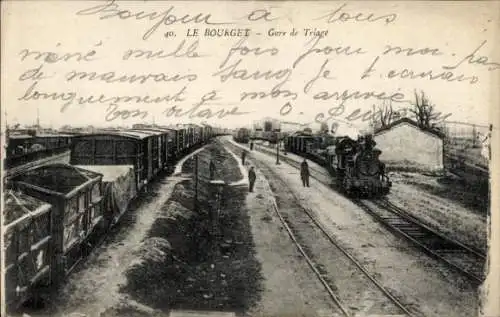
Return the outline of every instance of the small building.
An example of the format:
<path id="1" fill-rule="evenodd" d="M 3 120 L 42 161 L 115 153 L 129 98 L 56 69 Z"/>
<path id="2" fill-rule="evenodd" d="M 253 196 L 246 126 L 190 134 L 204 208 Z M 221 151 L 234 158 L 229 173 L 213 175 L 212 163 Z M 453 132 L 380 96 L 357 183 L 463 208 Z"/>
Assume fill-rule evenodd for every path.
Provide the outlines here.
<path id="1" fill-rule="evenodd" d="M 374 138 L 376 145 L 382 152 L 380 159 L 390 168 L 414 169 L 428 171 L 441 171 L 443 168 L 443 145 L 444 135 L 439 131 L 428 129 L 423 129 L 414 121 L 408 118 L 403 118 L 393 122 L 387 126 L 375 130 L 374 134 Z"/>

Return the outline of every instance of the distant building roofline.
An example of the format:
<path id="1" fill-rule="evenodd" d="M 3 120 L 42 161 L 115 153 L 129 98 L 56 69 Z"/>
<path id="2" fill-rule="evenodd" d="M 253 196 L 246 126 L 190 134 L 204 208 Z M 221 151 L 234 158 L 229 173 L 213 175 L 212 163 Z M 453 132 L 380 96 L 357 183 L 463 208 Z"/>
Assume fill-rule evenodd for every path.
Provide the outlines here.
<path id="1" fill-rule="evenodd" d="M 419 126 L 417 122 L 411 119 L 407 118 L 402 118 L 392 122 L 388 125 L 385 126 L 381 128 L 375 129 L 374 134 L 375 135 L 377 135 L 390 130 L 395 127 L 402 124 L 409 124 L 417 128 L 423 132 L 431 134 L 436 137 L 443 139 L 445 136 L 443 133 L 435 129 L 427 128 L 423 128 Z"/>

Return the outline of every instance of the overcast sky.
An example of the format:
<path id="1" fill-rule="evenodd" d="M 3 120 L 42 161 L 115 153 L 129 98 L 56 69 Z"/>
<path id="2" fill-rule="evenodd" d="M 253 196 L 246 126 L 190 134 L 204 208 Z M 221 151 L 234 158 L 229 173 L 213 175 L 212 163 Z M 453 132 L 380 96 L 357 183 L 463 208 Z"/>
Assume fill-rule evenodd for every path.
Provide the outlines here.
<path id="1" fill-rule="evenodd" d="M 268 116 L 289 121 L 313 122 L 317 115 L 339 105 L 337 100 L 315 100 L 313 96 L 323 91 L 342 94 L 343 90 L 392 94 L 400 92 L 408 102 L 393 103 L 395 108 L 408 107 L 415 89 L 424 91 L 440 112 L 453 114 L 448 120 L 488 124 L 488 107 L 498 99 L 498 70 L 495 65 L 470 64 L 467 60 L 451 71 L 450 78 L 464 77 L 470 79 L 462 81 L 387 78 L 390 71 L 412 70 L 416 73 L 431 71 L 437 76 L 444 71 L 443 66 L 454 66 L 483 44 L 474 57 L 488 56 L 488 63 L 499 62 L 495 57 L 494 46 L 498 40 L 498 2 L 357 2 L 344 5 L 340 2 L 300 2 L 292 3 L 270 2 L 161 2 L 127 1 L 114 3 L 116 9 L 129 11 L 121 14 L 156 14 L 156 20 L 104 16 L 113 14 L 112 6 L 107 7 L 108 13 L 89 8 L 106 2 L 13 1 L 7 4 L 2 18 L 6 24 L 2 49 L 2 104 L 9 123 L 34 124 L 39 109 L 41 124 L 57 127 L 63 125 L 128 125 L 138 122 L 174 123 L 202 121 L 235 127 L 248 124 L 257 119 Z M 61 107 L 66 101 L 37 99 L 19 100 L 32 84 L 39 93 L 74 94 L 78 97 L 142 96 L 160 97 L 177 93 L 186 85 L 181 101 L 159 104 L 119 103 L 119 110 L 140 109 L 148 113 L 146 119 L 105 120 L 109 103 L 80 105 L 75 100 L 61 113 Z M 241 61 L 236 67 L 249 73 L 270 71 L 274 78 L 254 80 L 229 79 L 222 83 L 220 75 L 214 75 L 240 37 L 207 37 L 202 35 L 206 27 L 217 28 L 249 28 L 250 35 L 243 45 L 251 49 L 270 50 L 258 56 L 252 53 L 234 51 L 225 67 Z M 214 110 L 229 109 L 236 106 L 247 115 L 229 116 L 222 120 L 166 117 L 164 111 L 174 105 L 187 110 L 212 90 L 217 90 L 217 100 L 207 107 Z M 170 77 L 185 77 L 175 82 L 121 83 L 112 84 L 97 80 L 66 80 L 70 71 L 103 73 L 115 72 L 115 77 L 163 73 Z M 172 52 L 185 39 L 183 51 L 198 40 L 196 51 L 202 58 L 173 57 L 151 60 L 123 60 L 124 53 L 130 49 Z M 46 62 L 32 54 L 21 60 L 26 53 L 50 51 L 59 54 L 96 51 L 90 61 L 68 61 Z M 281 88 L 298 94 L 295 99 L 282 97 L 240 101 L 241 92 L 268 92 L 286 76 L 288 80 Z M 235 22 L 227 25 L 210 25 L 195 23 L 164 25 L 160 20 L 168 14 L 181 18 L 187 14 L 194 16 L 200 13 L 211 22 Z M 387 45 L 418 49 L 428 47 L 440 52 L 437 56 L 382 54 Z M 345 101 L 345 113 L 335 118 L 344 120 L 348 114 L 358 108 L 364 112 L 383 102 L 375 98 Z M 313 37 L 305 37 L 304 28 L 318 29 L 329 33 L 316 44 L 318 51 L 307 55 L 293 69 L 292 64 L 311 47 Z M 359 48 L 364 54 L 339 55 L 321 50 L 327 46 Z M 248 21 L 249 12 L 263 9 L 272 11 L 273 21 Z M 360 13 L 365 17 L 373 13 L 372 22 L 336 21 L 343 12 L 353 17 Z M 46 78 L 19 80 L 22 73 L 41 66 Z M 323 64 L 329 73 L 313 83 L 308 91 L 304 93 L 304 85 L 318 74 Z M 360 78 L 377 56 L 380 56 L 368 78 Z M 186 37 L 187 28 L 199 28 L 200 37 Z M 289 114 L 280 118 L 280 108 L 289 101 L 291 106 Z M 288 33 L 282 37 L 269 37 L 270 28 Z M 157 23 L 162 24 L 144 40 L 145 33 Z M 363 127 L 365 123 L 354 120 L 351 127 Z M 295 36 L 288 35 L 293 28 L 299 33 Z"/>

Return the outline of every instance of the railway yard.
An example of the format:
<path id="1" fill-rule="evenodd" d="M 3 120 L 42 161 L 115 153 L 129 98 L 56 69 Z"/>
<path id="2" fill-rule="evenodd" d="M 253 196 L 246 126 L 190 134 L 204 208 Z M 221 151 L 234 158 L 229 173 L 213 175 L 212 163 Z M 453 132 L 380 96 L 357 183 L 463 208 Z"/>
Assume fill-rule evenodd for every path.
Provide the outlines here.
<path id="1" fill-rule="evenodd" d="M 257 143 L 251 151 L 248 144 L 236 143 L 228 136 L 219 136 L 182 156 L 173 168 L 158 174 L 129 206 L 117 224 L 74 269 L 60 287 L 43 293 L 38 303 L 27 302 L 16 312 L 36 316 L 192 316 L 192 311 L 218 312 L 218 316 L 406 316 L 475 316 L 480 306 L 478 296 L 484 275 L 487 215 L 481 204 L 471 205 L 453 198 L 453 190 L 447 190 L 433 178 L 411 173 L 390 173 L 393 184 L 390 193 L 379 199 L 348 198 L 333 182 L 330 173 L 323 167 L 309 160 L 311 176 L 310 187 L 303 187 L 300 178 L 300 156 L 292 153 L 280 153 L 280 164 L 276 164 L 276 148 Z M 248 168 L 254 166 L 257 176 L 254 191 L 248 192 Z M 209 175 L 209 161 L 215 164 L 214 175 Z M 247 153 L 245 165 L 240 159 L 242 151 Z"/>

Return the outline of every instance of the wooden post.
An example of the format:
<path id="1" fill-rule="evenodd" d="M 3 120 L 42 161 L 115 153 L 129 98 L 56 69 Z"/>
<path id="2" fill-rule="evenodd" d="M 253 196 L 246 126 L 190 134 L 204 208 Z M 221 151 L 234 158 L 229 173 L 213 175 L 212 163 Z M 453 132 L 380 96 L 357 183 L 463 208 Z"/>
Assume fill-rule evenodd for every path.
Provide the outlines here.
<path id="1" fill-rule="evenodd" d="M 194 174 L 195 178 L 194 191 L 194 207 L 195 211 L 198 211 L 198 164 L 199 160 L 198 159 L 198 155 L 195 155 L 195 161 Z"/>
<path id="2" fill-rule="evenodd" d="M 473 129 L 472 133 L 473 143 L 472 147 L 475 148 L 477 144 L 476 143 L 477 133 L 476 129 L 476 125 L 473 125 Z"/>
<path id="3" fill-rule="evenodd" d="M 276 165 L 280 165 L 279 154 L 279 145 L 280 142 L 279 133 L 277 137 L 276 150 L 277 148 L 276 153 Z"/>
<path id="4" fill-rule="evenodd" d="M 212 248 L 212 253 L 215 257 L 218 252 L 218 245 L 220 238 L 221 233 L 219 224 L 222 205 L 222 197 L 224 189 L 225 182 L 221 180 L 210 180 L 211 196 L 211 210 L 210 214 L 211 228 L 210 227 L 212 240 L 211 243 Z"/>

